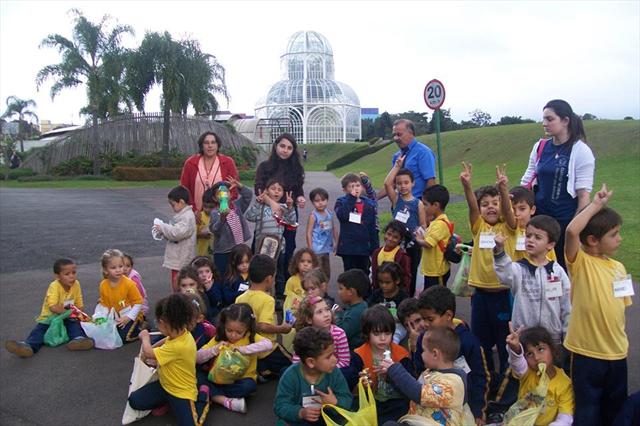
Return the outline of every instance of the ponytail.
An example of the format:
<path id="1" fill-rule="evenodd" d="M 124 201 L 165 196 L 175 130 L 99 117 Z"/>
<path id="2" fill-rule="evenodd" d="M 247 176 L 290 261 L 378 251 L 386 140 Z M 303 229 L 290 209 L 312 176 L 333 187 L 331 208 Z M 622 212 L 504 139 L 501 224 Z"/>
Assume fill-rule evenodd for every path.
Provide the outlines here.
<path id="1" fill-rule="evenodd" d="M 568 142 L 572 145 L 577 141 L 581 140 L 586 143 L 587 140 L 582 120 L 578 115 L 574 113 L 568 102 L 558 99 L 549 101 L 544 107 L 543 110 L 548 108 L 553 110 L 561 119 L 568 118 L 569 120 L 568 128 L 569 136 Z"/>

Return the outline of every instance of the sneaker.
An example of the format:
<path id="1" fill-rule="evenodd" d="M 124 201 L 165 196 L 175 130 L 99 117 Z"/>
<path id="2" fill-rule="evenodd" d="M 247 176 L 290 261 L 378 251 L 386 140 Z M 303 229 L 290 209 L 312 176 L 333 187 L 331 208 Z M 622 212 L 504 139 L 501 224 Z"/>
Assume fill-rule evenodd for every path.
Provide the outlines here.
<path id="1" fill-rule="evenodd" d="M 34 352 L 30 345 L 24 342 L 20 342 L 11 340 L 5 342 L 5 348 L 10 352 L 22 358 L 27 358 L 33 356 Z"/>
<path id="2" fill-rule="evenodd" d="M 159 416 L 163 416 L 168 413 L 168 412 L 170 408 L 169 404 L 166 404 L 159 406 L 151 410 L 151 415 L 154 416 L 158 417 Z"/>
<path id="3" fill-rule="evenodd" d="M 94 347 L 94 343 L 93 339 L 85 337 L 77 337 L 72 340 L 66 345 L 68 350 L 74 351 L 85 350 L 89 350 Z"/>
<path id="4" fill-rule="evenodd" d="M 236 412 L 243 413 L 243 414 L 247 412 L 246 407 L 245 399 L 243 398 L 226 398 L 224 404 L 225 408 L 226 408 L 231 411 Z"/>

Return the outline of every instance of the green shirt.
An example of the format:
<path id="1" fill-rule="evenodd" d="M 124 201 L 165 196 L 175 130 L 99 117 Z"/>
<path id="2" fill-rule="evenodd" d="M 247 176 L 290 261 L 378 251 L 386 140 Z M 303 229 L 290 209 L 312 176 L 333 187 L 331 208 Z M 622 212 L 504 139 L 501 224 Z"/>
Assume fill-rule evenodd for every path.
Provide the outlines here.
<path id="1" fill-rule="evenodd" d="M 342 312 L 340 312 L 336 320 L 336 325 L 344 330 L 348 340 L 350 350 L 354 350 L 364 344 L 364 339 L 361 330 L 361 316 L 368 306 L 364 301 L 356 304 L 347 306 Z"/>

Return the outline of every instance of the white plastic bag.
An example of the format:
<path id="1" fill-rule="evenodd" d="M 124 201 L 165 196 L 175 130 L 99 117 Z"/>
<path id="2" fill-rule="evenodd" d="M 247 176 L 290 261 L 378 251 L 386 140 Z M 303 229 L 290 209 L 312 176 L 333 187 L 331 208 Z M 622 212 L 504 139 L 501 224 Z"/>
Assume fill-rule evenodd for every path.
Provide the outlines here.
<path id="1" fill-rule="evenodd" d="M 128 395 L 149 383 L 153 382 L 158 380 L 157 368 L 153 368 L 145 364 L 142 360 L 140 353 L 134 360 L 134 364 L 130 382 Z M 134 410 L 127 401 L 124 413 L 122 419 L 122 425 L 127 425 L 147 416 L 151 410 Z"/>
<path id="2" fill-rule="evenodd" d="M 81 322 L 81 325 L 86 335 L 94 340 L 94 347 L 100 349 L 115 349 L 121 347 L 123 344 L 122 340 L 118 332 L 115 317 L 115 310 L 112 308 L 109 312 L 106 318 L 106 321 L 97 323 L 95 322 Z M 98 320 L 98 318 L 105 318 L 105 317 L 99 317 L 98 306 L 93 317 L 94 321 Z"/>

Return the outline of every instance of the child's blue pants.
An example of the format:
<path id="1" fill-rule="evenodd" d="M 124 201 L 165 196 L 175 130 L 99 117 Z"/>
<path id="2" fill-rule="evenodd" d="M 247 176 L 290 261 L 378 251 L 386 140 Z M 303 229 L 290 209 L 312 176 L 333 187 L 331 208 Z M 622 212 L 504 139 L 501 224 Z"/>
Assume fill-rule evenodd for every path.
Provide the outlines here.
<path id="1" fill-rule="evenodd" d="M 35 354 L 44 344 L 44 336 L 49 327 L 49 324 L 44 324 L 38 323 L 28 336 L 25 342 L 31 347 Z M 72 319 L 65 319 L 64 322 L 70 341 L 78 337 L 86 337 L 86 336 L 81 326 L 79 321 Z"/>
<path id="2" fill-rule="evenodd" d="M 155 381 L 146 385 L 139 389 L 131 393 L 128 399 L 131 408 L 138 410 L 150 410 L 161 406 L 168 403 L 177 419 L 180 426 L 188 426 L 201 425 L 205 419 L 209 408 L 208 395 L 199 393 L 197 402 L 172 396 L 163 389 L 159 381 Z"/>
<path id="3" fill-rule="evenodd" d="M 472 309 L 471 316 L 471 331 L 479 340 L 486 354 L 488 368 L 490 372 L 495 371 L 492 354 L 492 348 L 495 344 L 497 348 L 500 365 L 500 373 L 504 373 L 508 365 L 508 355 L 506 349 L 506 338 L 509 333 L 509 322 L 511 318 L 511 312 L 512 308 L 510 294 L 509 290 L 497 291 L 489 291 L 478 288 L 477 287 L 475 293 L 472 297 L 471 304 Z"/>

